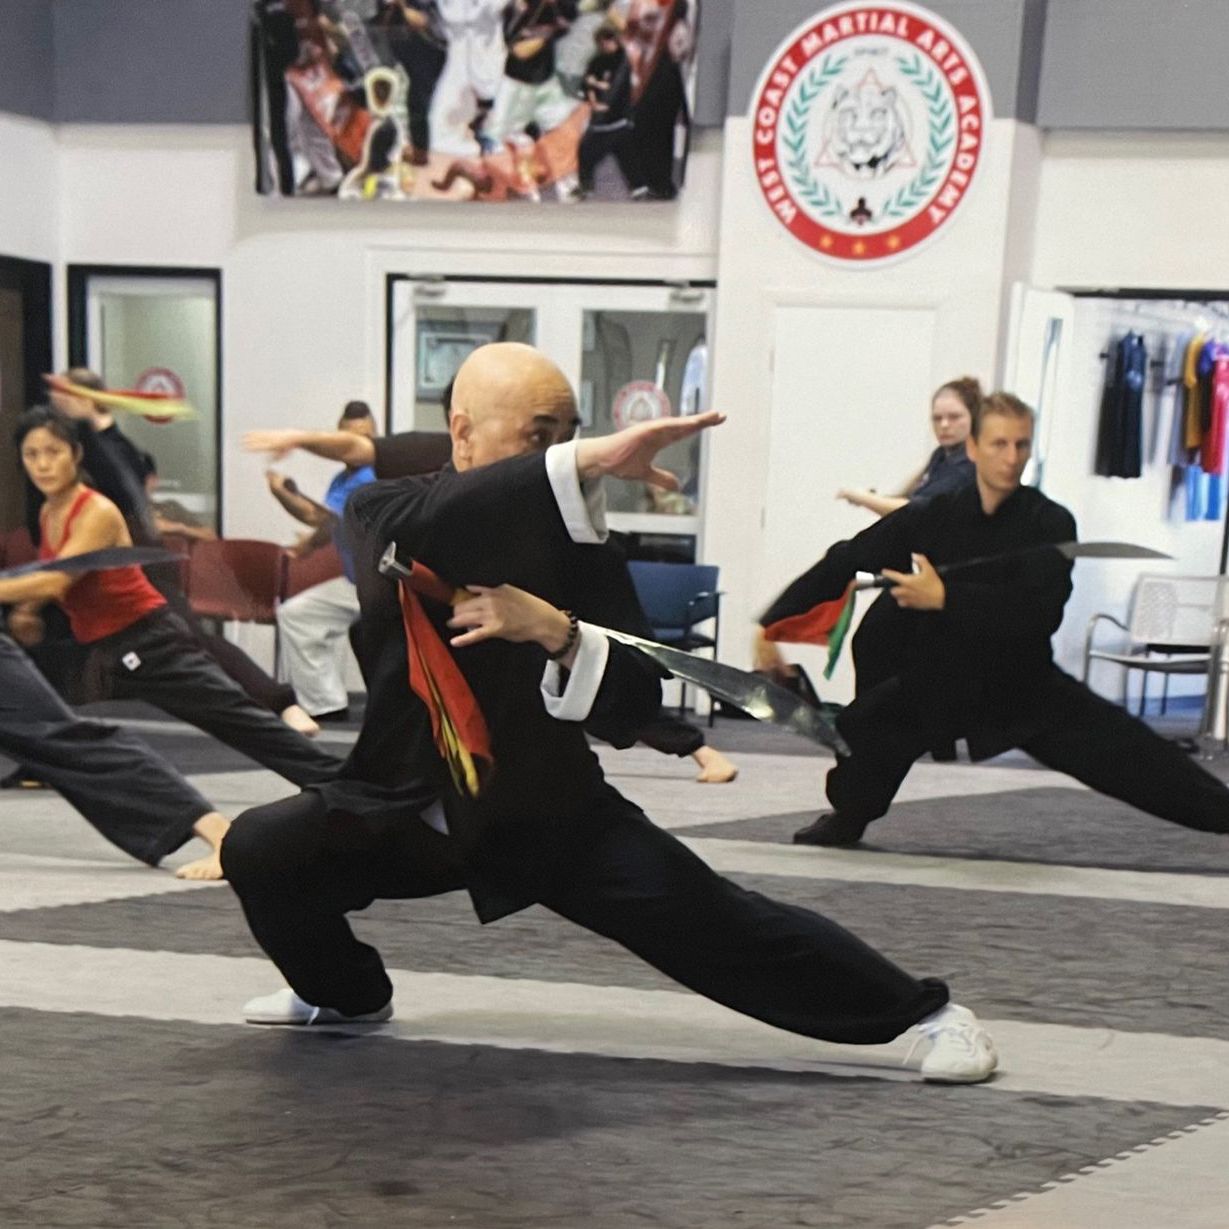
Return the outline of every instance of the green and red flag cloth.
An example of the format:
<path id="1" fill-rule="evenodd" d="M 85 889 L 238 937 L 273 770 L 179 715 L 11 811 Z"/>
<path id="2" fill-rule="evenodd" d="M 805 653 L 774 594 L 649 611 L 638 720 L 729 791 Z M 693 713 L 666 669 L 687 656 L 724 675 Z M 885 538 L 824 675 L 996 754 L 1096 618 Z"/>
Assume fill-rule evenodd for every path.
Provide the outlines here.
<path id="1" fill-rule="evenodd" d="M 469 684 L 424 609 L 421 598 L 451 607 L 469 594 L 451 585 L 423 565 L 415 561 L 409 577 L 399 580 L 399 596 L 407 642 L 410 687 L 428 709 L 435 746 L 447 765 L 455 788 L 464 796 L 479 798 L 494 769 L 488 727 Z"/>
<path id="2" fill-rule="evenodd" d="M 155 423 L 194 418 L 198 414 L 194 407 L 184 399 L 167 393 L 120 389 L 97 390 L 78 384 L 60 375 L 44 375 L 43 379 L 50 389 L 90 400 L 107 410 L 138 414 Z"/>
<path id="3" fill-rule="evenodd" d="M 824 678 L 831 678 L 852 621 L 855 605 L 855 585 L 851 581 L 841 598 L 821 603 L 805 612 L 776 621 L 764 628 L 765 639 L 773 642 L 824 645 L 828 646 L 828 656 L 824 671 Z"/>

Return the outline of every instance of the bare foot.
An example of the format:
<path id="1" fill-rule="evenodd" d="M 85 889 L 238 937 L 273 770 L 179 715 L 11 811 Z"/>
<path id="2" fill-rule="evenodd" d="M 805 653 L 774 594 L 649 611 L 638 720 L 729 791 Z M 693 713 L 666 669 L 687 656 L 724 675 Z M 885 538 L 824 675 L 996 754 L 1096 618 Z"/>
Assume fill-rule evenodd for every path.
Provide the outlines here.
<path id="1" fill-rule="evenodd" d="M 179 867 L 174 873 L 176 878 L 188 880 L 213 881 L 221 881 L 224 877 L 221 863 L 219 850 L 214 850 L 208 855 Z"/>
<path id="2" fill-rule="evenodd" d="M 299 704 L 293 704 L 282 711 L 280 715 L 281 720 L 291 728 L 310 738 L 317 736 L 320 731 L 320 726 Z"/>
<path id="3" fill-rule="evenodd" d="M 695 780 L 700 783 L 722 784 L 731 782 L 738 776 L 738 768 L 726 757 L 714 748 L 706 745 L 693 753 L 693 757 L 702 770 Z"/>
<path id="4" fill-rule="evenodd" d="M 211 811 L 200 817 L 193 825 L 194 834 L 209 844 L 210 852 L 206 856 L 186 864 L 175 871 L 175 877 L 180 879 L 217 881 L 225 879 L 220 859 L 220 852 L 223 840 L 230 826 L 230 820 L 219 812 Z"/>

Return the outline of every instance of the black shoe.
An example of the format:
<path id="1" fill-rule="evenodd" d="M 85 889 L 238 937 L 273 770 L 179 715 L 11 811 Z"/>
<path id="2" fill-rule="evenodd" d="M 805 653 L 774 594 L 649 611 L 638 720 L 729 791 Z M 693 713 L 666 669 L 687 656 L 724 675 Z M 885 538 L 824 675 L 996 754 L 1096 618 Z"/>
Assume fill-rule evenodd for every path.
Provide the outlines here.
<path id="1" fill-rule="evenodd" d="M 345 722 L 350 720 L 350 711 L 348 707 L 344 707 L 340 709 L 318 714 L 313 714 L 313 719 L 318 723 L 338 723 Z"/>
<path id="2" fill-rule="evenodd" d="M 18 767 L 0 780 L 0 789 L 8 790 L 15 789 L 44 789 L 48 788 L 46 784 L 29 770 L 22 766 Z"/>
<path id="3" fill-rule="evenodd" d="M 856 845 L 860 842 L 869 821 L 842 816 L 838 813 L 826 812 L 820 814 L 815 821 L 794 833 L 793 843 L 798 844 L 829 847 L 847 847 Z"/>

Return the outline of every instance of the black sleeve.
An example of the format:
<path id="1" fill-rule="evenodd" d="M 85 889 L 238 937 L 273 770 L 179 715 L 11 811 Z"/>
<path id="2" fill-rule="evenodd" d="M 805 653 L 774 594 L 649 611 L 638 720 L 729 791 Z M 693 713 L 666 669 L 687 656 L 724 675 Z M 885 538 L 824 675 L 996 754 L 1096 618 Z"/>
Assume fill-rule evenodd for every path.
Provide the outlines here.
<path id="1" fill-rule="evenodd" d="M 351 542 L 365 537 L 381 547 L 395 541 L 403 560 L 418 560 L 454 584 L 518 584 L 518 576 L 539 575 L 542 568 L 529 566 L 552 558 L 572 544 L 548 478 L 543 454 L 513 458 L 460 473 L 449 470 L 423 477 L 367 484 L 352 495 L 347 505 L 347 518 L 354 518 L 358 532 L 350 537 Z M 520 587 L 534 588 L 523 579 Z"/>
<path id="2" fill-rule="evenodd" d="M 940 495 L 957 491 L 975 482 L 976 472 L 974 465 L 970 462 L 945 465 L 940 469 L 937 475 L 910 497 L 910 502 L 923 504 Z"/>
<path id="3" fill-rule="evenodd" d="M 150 517 L 147 496 L 136 450 L 115 426 L 99 432 L 87 427 L 79 433 L 83 451 L 82 464 L 89 475 L 94 488 L 116 505 L 128 526 L 136 544 L 140 545 L 156 541 L 157 536 Z"/>
<path id="4" fill-rule="evenodd" d="M 589 734 L 618 748 L 626 748 L 638 741 L 641 730 L 660 714 L 662 673 L 653 661 L 632 647 L 611 640 L 606 668 L 589 716 L 583 724 Z"/>
<path id="5" fill-rule="evenodd" d="M 430 432 L 410 431 L 377 438 L 373 441 L 374 449 L 374 472 L 378 479 L 391 479 L 409 477 L 439 470 L 449 461 L 451 454 L 451 437 L 445 432 Z"/>
<path id="6" fill-rule="evenodd" d="M 790 584 L 774 601 L 759 619 L 761 626 L 767 627 L 786 618 L 806 613 L 822 603 L 839 599 L 858 571 L 879 572 L 885 567 L 905 571 L 909 569 L 912 543 L 921 508 L 907 505 L 884 517 L 852 539 L 836 543 L 820 561 Z"/>
<path id="7" fill-rule="evenodd" d="M 1009 576 L 995 583 L 972 579 L 966 580 L 958 576 L 945 580 L 946 596 L 944 614 L 952 625 L 978 639 L 1024 639 L 1043 635 L 1047 638 L 1054 634 L 1062 621 L 1064 606 L 1072 591 L 1072 562 L 1057 551 L 1040 550 L 1023 555 L 1013 567 Z M 1037 541 L 1059 543 L 1077 540 L 1075 520 L 1066 509 L 1055 503 L 1042 510 L 1040 529 Z"/>

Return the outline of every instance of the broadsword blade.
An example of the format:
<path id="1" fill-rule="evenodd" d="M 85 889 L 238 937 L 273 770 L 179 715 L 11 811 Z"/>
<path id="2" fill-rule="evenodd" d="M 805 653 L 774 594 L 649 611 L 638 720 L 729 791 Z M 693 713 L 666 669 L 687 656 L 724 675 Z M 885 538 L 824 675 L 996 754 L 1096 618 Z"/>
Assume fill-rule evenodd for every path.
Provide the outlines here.
<path id="1" fill-rule="evenodd" d="M 185 556 L 156 547 L 114 547 L 87 552 L 58 559 L 37 560 L 0 570 L 0 578 L 7 579 L 38 572 L 51 571 L 74 573 L 109 570 L 118 568 L 177 562 Z"/>
<path id="2" fill-rule="evenodd" d="M 700 686 L 711 694 L 736 706 L 755 718 L 779 726 L 843 755 L 849 754 L 848 747 L 834 725 L 816 708 L 792 692 L 761 674 L 746 671 L 627 633 L 606 628 L 599 628 L 606 636 L 642 651 L 676 677 Z"/>

